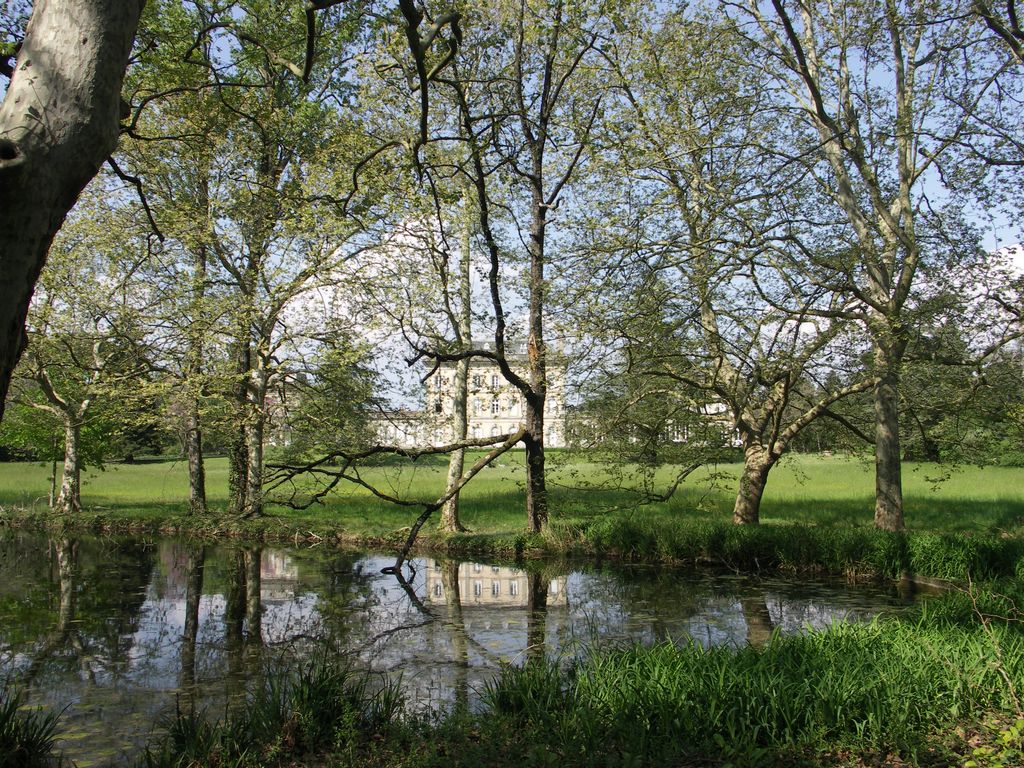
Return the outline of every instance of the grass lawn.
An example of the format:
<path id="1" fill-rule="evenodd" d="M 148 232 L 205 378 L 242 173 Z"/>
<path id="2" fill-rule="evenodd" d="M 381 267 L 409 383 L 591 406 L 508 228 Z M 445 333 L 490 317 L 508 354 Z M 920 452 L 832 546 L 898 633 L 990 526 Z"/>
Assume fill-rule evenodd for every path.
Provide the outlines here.
<path id="1" fill-rule="evenodd" d="M 560 525 L 583 525 L 609 516 L 641 519 L 649 523 L 729 521 L 739 464 L 724 465 L 699 471 L 667 502 L 638 506 L 635 492 L 601 486 L 608 478 L 597 465 L 573 462 L 552 451 L 549 477 L 553 522 Z M 907 463 L 903 476 L 908 530 L 944 533 L 1012 533 L 1024 526 L 1024 469 L 964 466 L 950 472 L 942 466 Z M 795 523 L 834 526 L 869 526 L 873 515 L 873 467 L 869 460 L 840 456 L 793 456 L 783 461 L 771 475 L 762 505 L 763 524 Z M 131 464 L 111 464 L 103 471 L 89 470 L 83 480 L 83 504 L 88 512 L 115 519 L 127 518 L 153 521 L 183 513 L 187 490 L 186 463 L 168 460 Z M 325 503 L 300 512 L 280 505 L 269 505 L 269 516 L 298 525 L 333 526 L 360 536 L 382 536 L 410 525 L 419 508 L 401 508 L 380 500 L 355 485 L 344 485 L 327 498 Z M 484 470 L 463 492 L 463 518 L 468 527 L 480 535 L 518 533 L 525 526 L 522 453 L 505 456 L 498 466 Z M 446 464 L 437 458 L 404 465 L 368 469 L 364 476 L 387 493 L 413 499 L 435 499 L 443 487 Z M 49 466 L 33 463 L 0 463 L 0 506 L 45 511 L 49 484 Z M 227 498 L 227 463 L 222 457 L 207 461 L 209 502 L 222 508 Z M 658 474 L 666 483 L 672 472 L 667 469 Z"/>

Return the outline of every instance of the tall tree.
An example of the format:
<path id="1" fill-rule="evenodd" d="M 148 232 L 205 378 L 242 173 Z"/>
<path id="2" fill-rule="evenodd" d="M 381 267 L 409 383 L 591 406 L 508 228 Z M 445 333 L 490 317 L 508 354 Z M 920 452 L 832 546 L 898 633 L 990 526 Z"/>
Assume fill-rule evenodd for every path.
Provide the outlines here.
<path id="1" fill-rule="evenodd" d="M 900 435 L 900 378 L 922 265 L 931 255 L 926 231 L 935 202 L 928 183 L 951 146 L 963 135 L 970 118 L 992 81 L 990 74 L 963 67 L 959 53 L 972 47 L 971 29 L 959 17 L 936 14 L 933 4 L 919 0 L 874 0 L 867 2 L 820 3 L 810 0 L 791 6 L 776 0 L 770 6 L 754 3 L 733 6 L 739 19 L 751 19 L 751 49 L 784 94 L 793 119 L 791 140 L 776 149 L 778 155 L 804 167 L 845 222 L 832 230 L 832 238 L 849 246 L 815 263 L 855 293 L 863 308 L 857 313 L 872 344 L 876 485 L 875 526 L 898 531 L 904 527 Z"/>
<path id="2" fill-rule="evenodd" d="M 118 431 L 129 428 L 133 401 L 147 390 L 145 361 L 140 316 L 144 310 L 134 283 L 140 257 L 134 250 L 135 241 L 111 242 L 110 232 L 118 232 L 116 213 L 90 204 L 56 240 L 29 317 L 28 329 L 33 341 L 18 370 L 20 375 L 14 390 L 22 403 L 51 415 L 63 433 L 63 469 L 60 488 L 52 505 L 57 512 L 72 514 L 81 509 L 81 472 L 86 455 L 102 456 L 102 447 L 82 445 L 87 437 L 110 444 Z M 110 197 L 111 189 L 101 190 Z"/>
<path id="3" fill-rule="evenodd" d="M 457 134 L 442 125 L 430 138 L 436 142 L 461 141 L 467 161 L 456 170 L 474 192 L 474 205 L 488 261 L 488 287 L 494 344 L 454 352 L 425 346 L 419 349 L 419 357 L 440 362 L 476 357 L 492 360 L 525 400 L 523 444 L 526 452 L 527 529 L 541 531 L 548 519 L 544 448 L 549 356 L 545 337 L 546 297 L 554 231 L 553 215 L 592 150 L 591 134 L 600 114 L 602 82 L 597 75 L 597 41 L 612 24 L 609 7 L 584 7 L 553 0 L 540 3 L 508 2 L 477 10 L 466 20 L 467 32 L 481 37 L 466 40 L 448 70 L 437 79 L 454 106 Z M 524 276 L 519 293 L 525 305 L 526 370 L 518 369 L 509 335 L 508 295 L 503 284 L 509 270 L 522 263 Z M 520 253 L 510 244 L 517 240 L 524 245 Z M 473 57 L 486 46 L 488 54 Z"/>
<path id="4" fill-rule="evenodd" d="M 779 117 L 766 101 L 764 76 L 744 58 L 745 47 L 732 22 L 688 11 L 664 13 L 632 38 L 609 45 L 607 59 L 622 97 L 615 107 L 622 129 L 609 135 L 610 151 L 602 187 L 616 177 L 628 180 L 618 193 L 597 200 L 581 234 L 584 270 L 604 285 L 579 277 L 583 290 L 601 298 L 601 305 L 573 300 L 585 310 L 580 320 L 608 326 L 611 347 L 622 351 L 621 374 L 661 399 L 680 427 L 698 417 L 717 421 L 743 449 L 744 462 L 732 518 L 739 524 L 758 523 L 760 502 L 770 471 L 803 429 L 841 398 L 870 386 L 869 377 L 846 375 L 826 387 L 825 370 L 842 365 L 841 345 L 847 328 L 841 316 L 822 318 L 849 303 L 844 294 L 788 273 L 785 253 L 768 235 L 785 225 L 803 191 L 799 176 L 766 159 L 759 145 L 781 129 Z M 604 236 L 594 243 L 594 230 Z"/>
<path id="5" fill-rule="evenodd" d="M 211 342 L 203 333 L 221 333 L 230 358 L 226 395 L 232 406 L 232 436 L 229 441 L 229 506 L 234 515 L 260 515 L 269 394 L 287 367 L 282 365 L 293 340 L 295 306 L 319 284 L 330 280 L 332 267 L 344 257 L 342 247 L 354 230 L 352 222 L 313 202 L 330 194 L 360 150 L 351 118 L 334 105 L 349 100 L 353 88 L 344 81 L 355 50 L 352 44 L 359 29 L 356 18 L 344 16 L 341 9 L 324 10 L 316 42 L 317 68 L 305 74 L 297 66 L 305 54 L 307 18 L 302 7 L 285 0 L 249 4 L 244 12 L 201 2 L 186 10 L 170 2 L 147 33 L 156 40 L 154 60 L 136 82 L 141 109 L 132 124 L 131 171 L 150 180 L 156 221 L 172 238 L 163 251 L 183 259 L 175 271 L 186 279 L 185 296 L 170 297 L 188 310 L 190 323 L 179 323 L 180 373 L 194 392 L 185 405 L 193 507 L 202 509 L 199 413 L 196 388 L 206 379 L 201 366 Z M 186 83 L 166 94 L 167 72 Z M 211 300 L 224 324 L 211 328 Z M 217 50 L 231 50 L 229 62 Z"/>

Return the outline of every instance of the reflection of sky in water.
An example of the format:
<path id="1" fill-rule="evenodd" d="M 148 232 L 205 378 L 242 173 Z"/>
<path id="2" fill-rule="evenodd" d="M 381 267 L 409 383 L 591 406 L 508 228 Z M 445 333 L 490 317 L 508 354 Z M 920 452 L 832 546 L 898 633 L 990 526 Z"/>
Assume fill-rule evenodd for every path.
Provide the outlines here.
<path id="1" fill-rule="evenodd" d="M 625 567 L 536 575 L 514 568 L 475 564 L 450 567 L 432 560 L 416 560 L 407 588 L 381 570 L 392 558 L 265 549 L 260 555 L 259 615 L 247 617 L 243 562 L 233 550 L 208 547 L 194 651 L 194 678 L 201 698 L 213 713 L 222 713 L 230 696 L 244 690 L 244 682 L 268 667 L 293 667 L 317 652 L 346 657 L 363 667 L 398 679 L 412 709 L 438 708 L 462 699 L 471 705 L 502 662 L 519 663 L 542 637 L 549 657 L 577 657 L 593 645 L 693 641 L 706 645 L 760 643 L 774 630 L 791 633 L 899 609 L 900 601 L 888 590 L 818 582 L 751 579 L 649 568 Z M 66 710 L 62 720 L 66 752 L 82 768 L 112 760 L 145 740 L 183 692 L 188 581 L 188 546 L 167 540 L 148 548 L 98 540 L 79 543 L 76 566 L 63 581 L 56 563 L 56 544 L 33 536 L 0 537 L 0 675 L 29 686 L 32 702 Z M 62 583 L 75 601 L 61 613 Z M 225 621 L 234 604 L 236 623 Z"/>

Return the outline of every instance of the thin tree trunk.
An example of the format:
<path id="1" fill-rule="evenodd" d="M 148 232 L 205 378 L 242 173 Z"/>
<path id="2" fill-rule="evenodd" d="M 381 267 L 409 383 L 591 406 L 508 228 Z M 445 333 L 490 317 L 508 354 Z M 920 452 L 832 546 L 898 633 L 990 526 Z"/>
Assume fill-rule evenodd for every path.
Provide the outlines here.
<path id="1" fill-rule="evenodd" d="M 733 513 L 733 523 L 739 525 L 754 525 L 759 524 L 760 505 L 770 471 L 777 459 L 772 457 L 764 447 L 758 445 L 745 448 L 744 467 L 741 476 Z"/>
<path id="2" fill-rule="evenodd" d="M 81 424 L 76 420 L 67 416 L 65 423 L 65 443 L 63 473 L 60 490 L 54 505 L 54 511 L 61 514 L 75 514 L 81 511 L 80 483 L 81 467 L 80 446 Z"/>
<path id="3" fill-rule="evenodd" d="M 195 253 L 191 297 L 193 322 L 199 321 L 199 328 L 192 328 L 187 331 L 189 340 L 188 365 L 185 374 L 185 386 L 188 393 L 187 406 L 185 445 L 189 474 L 189 512 L 194 515 L 205 515 L 207 511 L 206 486 L 200 406 L 200 388 L 196 386 L 203 372 L 204 336 L 205 322 L 199 319 L 205 314 L 203 306 L 206 292 L 207 258 L 205 245 L 201 245 Z M 207 178 L 200 186 L 205 209 L 209 209 Z"/>
<path id="4" fill-rule="evenodd" d="M 464 221 L 462 236 L 459 281 L 460 312 L 457 329 L 461 348 L 466 349 L 472 347 L 471 282 L 471 213 L 470 192 L 467 188 L 463 195 Z M 453 385 L 453 440 L 464 440 L 468 434 L 469 359 L 462 359 L 457 362 Z M 466 531 L 459 518 L 459 493 L 454 493 L 441 509 L 440 524 L 441 530 L 448 532 Z M 446 489 L 447 494 L 460 482 L 464 469 L 465 449 L 457 449 L 450 457 Z"/>
<path id="5" fill-rule="evenodd" d="M 11 376 L 27 342 L 24 328 L 29 302 L 52 240 L 79 194 L 116 146 L 121 106 L 121 84 L 143 4 L 141 0 L 37 0 L 0 111 L 0 209 L 4 221 L 0 229 L 0 415 L 1 419 Z"/>
<path id="6" fill-rule="evenodd" d="M 543 440 L 543 399 L 539 406 L 532 404 L 536 396 L 527 396 L 526 419 L 526 434 L 523 439 L 526 455 L 526 489 L 527 493 L 526 504 L 528 531 L 533 532 L 540 532 L 548 521 L 547 498 L 545 476 L 545 458 Z"/>
<path id="7" fill-rule="evenodd" d="M 874 524 L 876 528 L 891 531 L 900 531 L 904 529 L 904 522 L 901 471 L 901 452 L 899 428 L 899 385 L 898 364 L 882 349 L 876 352 L 876 363 L 879 368 L 879 374 L 873 391 L 874 413 L 875 417 L 876 497 Z"/>
<path id="8" fill-rule="evenodd" d="M 526 453 L 527 522 L 529 532 L 540 532 L 548 522 L 544 444 L 544 410 L 547 386 L 546 373 L 546 352 L 543 333 L 545 240 L 546 208 L 540 189 L 543 160 L 538 156 L 533 163 L 537 181 L 532 200 L 533 216 L 530 233 L 529 321 L 527 349 L 529 364 L 530 392 L 526 397 L 526 435 L 524 442 Z"/>
<path id="9" fill-rule="evenodd" d="M 191 398 L 188 404 L 189 412 L 186 418 L 185 448 L 187 457 L 189 481 L 189 512 L 193 515 L 205 515 L 207 511 L 205 473 L 201 426 L 197 402 L 195 398 Z"/>
<path id="10" fill-rule="evenodd" d="M 232 410 L 235 422 L 231 427 L 231 435 L 228 452 L 229 466 L 229 515 L 243 515 L 246 510 L 249 496 L 248 475 L 248 427 L 247 422 L 249 415 L 248 380 L 250 369 L 251 352 L 247 337 L 236 341 L 234 352 L 234 372 L 235 380 L 230 391 Z"/>
<path id="11" fill-rule="evenodd" d="M 253 411 L 250 415 L 247 437 L 246 473 L 247 495 L 243 509 L 244 517 L 256 517 L 262 515 L 263 509 L 263 496 L 262 492 L 264 460 L 264 436 L 266 421 L 262 399 L 253 405 Z"/>
<path id="12" fill-rule="evenodd" d="M 468 379 L 469 363 L 468 359 L 462 359 L 456 365 L 454 387 L 453 440 L 465 440 L 468 433 L 467 405 L 468 395 Z M 461 523 L 459 512 L 460 495 L 456 491 L 442 507 L 439 524 L 442 531 L 450 532 L 459 532 L 467 530 Z M 452 452 L 449 462 L 446 486 L 447 494 L 460 482 L 464 470 L 465 450 L 460 448 Z"/>

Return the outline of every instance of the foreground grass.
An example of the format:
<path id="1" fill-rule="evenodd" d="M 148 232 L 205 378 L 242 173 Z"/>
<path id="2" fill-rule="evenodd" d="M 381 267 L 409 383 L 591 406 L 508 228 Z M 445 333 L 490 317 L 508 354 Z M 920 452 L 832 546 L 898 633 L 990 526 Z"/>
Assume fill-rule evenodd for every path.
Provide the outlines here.
<path id="1" fill-rule="evenodd" d="M 60 764 L 60 757 L 54 754 L 60 713 L 44 712 L 34 709 L 23 709 L 21 695 L 5 688 L 0 693 L 0 768 L 45 768 Z"/>
<path id="2" fill-rule="evenodd" d="M 478 712 L 458 710 L 428 718 L 405 717 L 393 686 L 374 684 L 348 667 L 321 660 L 291 673 L 271 671 L 254 685 L 246 704 L 218 723 L 180 704 L 138 763 L 141 768 L 297 766 L 312 768 L 359 766 L 429 767 L 709 765 L 756 766 L 976 765 L 1015 766 L 1023 761 L 1021 693 L 1024 689 L 1024 631 L 1017 606 L 1024 589 L 1019 581 L 995 591 L 952 594 L 932 601 L 915 616 L 833 627 L 829 632 L 774 638 L 762 648 L 703 648 L 698 645 L 613 648 L 595 652 L 568 668 L 550 661 L 534 661 L 521 668 L 508 667 L 484 692 Z"/>
<path id="3" fill-rule="evenodd" d="M 641 505 L 635 492 L 612 486 L 600 466 L 571 462 L 554 453 L 551 477 L 551 527 L 541 536 L 525 535 L 521 456 L 514 455 L 482 473 L 462 494 L 463 519 L 471 533 L 447 537 L 429 525 L 421 534 L 421 547 L 453 556 L 519 557 L 533 554 L 599 556 L 681 562 L 707 562 L 743 570 L 810 570 L 892 577 L 911 575 L 953 579 L 1009 577 L 1024 571 L 1024 469 L 963 467 L 938 484 L 941 467 L 907 464 L 905 476 L 906 513 L 909 533 L 903 537 L 873 531 L 873 475 L 867 462 L 847 457 L 797 456 L 786 461 L 773 473 L 762 507 L 763 525 L 751 530 L 733 528 L 730 517 L 738 465 L 719 466 L 696 473 L 669 502 Z M 107 530 L 187 531 L 199 535 L 234 535 L 272 540 L 325 540 L 387 548 L 397 547 L 404 539 L 417 511 L 384 503 L 359 487 L 346 486 L 307 511 L 269 503 L 265 517 L 244 522 L 216 513 L 201 521 L 183 514 L 188 480 L 183 462 L 161 461 L 117 466 L 87 474 L 83 496 L 85 511 L 74 526 Z M 0 464 L 0 514 L 17 521 L 47 524 L 48 467 L 31 464 Z M 413 464 L 369 469 L 367 479 L 395 494 L 414 499 L 435 499 L 444 484 L 445 462 L 425 458 Z M 224 458 L 208 461 L 210 501 L 215 510 L 225 507 L 227 492 L 227 467 Z M 668 468 L 658 480 L 668 481 Z"/>

